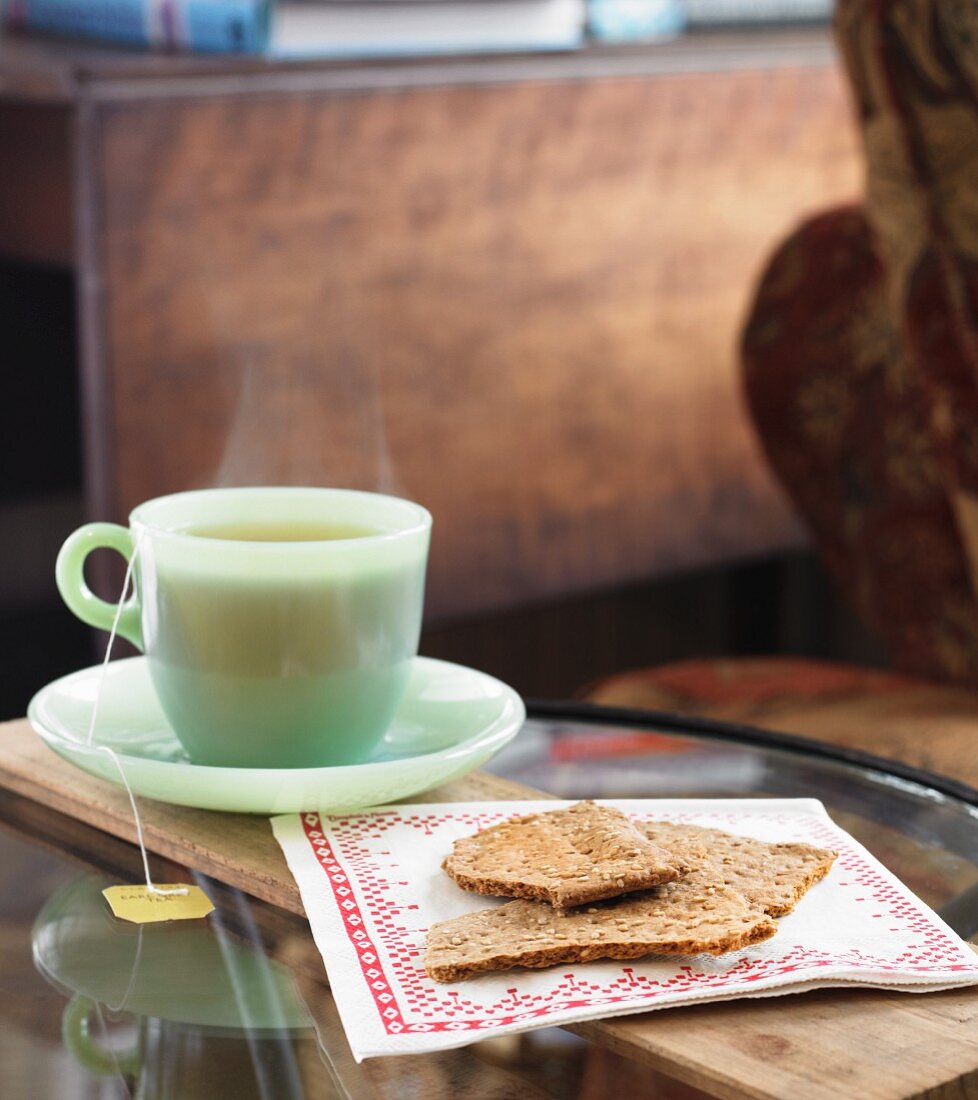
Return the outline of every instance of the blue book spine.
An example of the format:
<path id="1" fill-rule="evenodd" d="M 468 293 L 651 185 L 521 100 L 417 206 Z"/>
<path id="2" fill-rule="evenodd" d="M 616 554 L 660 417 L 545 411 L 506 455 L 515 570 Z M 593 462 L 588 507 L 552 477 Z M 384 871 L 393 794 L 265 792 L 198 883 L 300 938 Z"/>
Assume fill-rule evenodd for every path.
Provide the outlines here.
<path id="1" fill-rule="evenodd" d="M 86 38 L 145 47 L 206 52 L 261 53 L 268 47 L 271 0 L 0 0 L 0 16 L 4 25 L 15 30 Z"/>

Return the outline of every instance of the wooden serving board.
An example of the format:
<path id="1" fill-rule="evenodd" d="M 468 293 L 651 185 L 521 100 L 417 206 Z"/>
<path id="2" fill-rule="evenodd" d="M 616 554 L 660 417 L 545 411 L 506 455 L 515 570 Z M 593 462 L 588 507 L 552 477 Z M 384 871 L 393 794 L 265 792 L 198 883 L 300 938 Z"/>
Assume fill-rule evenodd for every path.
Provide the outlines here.
<path id="1" fill-rule="evenodd" d="M 857 990 L 834 990 L 674 1009 L 576 1026 L 571 1029 L 604 1047 L 644 1063 L 719 1097 L 740 1098 L 837 1100 L 841 1096 L 872 1100 L 917 1097 L 963 1100 L 978 1098 L 978 989 L 924 994 Z M 299 915 L 304 915 L 300 896 L 266 818 L 188 809 L 141 799 L 144 840 L 151 851 Z M 83 774 L 48 750 L 24 720 L 0 725 L 0 786 L 127 841 L 136 841 L 129 801 L 122 789 Z M 477 773 L 421 795 L 416 801 L 500 800 L 549 797 L 535 790 L 483 773 Z"/>

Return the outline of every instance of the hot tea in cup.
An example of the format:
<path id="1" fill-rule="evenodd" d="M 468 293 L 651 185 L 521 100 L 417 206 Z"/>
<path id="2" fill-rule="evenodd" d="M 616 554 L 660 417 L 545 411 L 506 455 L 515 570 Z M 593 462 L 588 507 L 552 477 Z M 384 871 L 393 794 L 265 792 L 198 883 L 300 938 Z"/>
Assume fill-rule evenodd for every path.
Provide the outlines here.
<path id="1" fill-rule="evenodd" d="M 331 489 L 257 488 L 207 490 L 177 494 L 145 503 L 131 512 L 129 529 L 112 524 L 89 524 L 68 538 L 57 560 L 57 581 L 65 602 L 84 622 L 108 630 L 117 608 L 93 596 L 83 578 L 84 557 L 99 545 L 114 548 L 128 558 L 134 554 L 135 595 L 121 609 L 118 631 L 145 652 L 155 690 L 177 737 L 194 763 L 219 766 L 306 767 L 360 763 L 368 759 L 388 728 L 405 689 L 420 632 L 431 516 L 419 505 L 384 495 Z"/>

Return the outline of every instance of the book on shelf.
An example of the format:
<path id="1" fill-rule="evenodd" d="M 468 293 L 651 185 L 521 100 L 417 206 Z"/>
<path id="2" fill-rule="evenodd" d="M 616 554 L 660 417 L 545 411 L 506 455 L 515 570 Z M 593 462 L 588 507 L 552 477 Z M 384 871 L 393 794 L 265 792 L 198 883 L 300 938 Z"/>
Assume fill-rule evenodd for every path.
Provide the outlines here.
<path id="1" fill-rule="evenodd" d="M 573 49 L 582 43 L 585 18 L 584 0 L 396 0 L 371 0 L 367 3 L 335 2 L 280 3 L 275 21 L 273 52 L 286 56 L 389 56 L 504 51 Z"/>
<path id="2" fill-rule="evenodd" d="M 832 15 L 832 0 L 683 0 L 685 22 L 688 29 L 694 30 L 743 26 L 783 25 L 826 22 Z"/>
<path id="3" fill-rule="evenodd" d="M 274 0 L 0 0 L 0 21 L 12 30 L 76 37 L 158 49 L 259 54 L 289 58 L 360 58 L 435 55 L 482 52 L 574 49 L 582 43 L 585 21 L 585 0 L 329 0 L 278 2 Z"/>
<path id="4" fill-rule="evenodd" d="M 257 53 L 262 51 L 268 43 L 271 11 L 271 0 L 0 0 L 0 11 L 4 27 L 17 31 L 87 39 L 133 46 L 223 52 Z"/>
<path id="5" fill-rule="evenodd" d="M 682 32 L 685 22 L 682 0 L 588 0 L 588 29 L 591 37 L 597 41 L 615 43 L 650 41 L 671 38 Z"/>

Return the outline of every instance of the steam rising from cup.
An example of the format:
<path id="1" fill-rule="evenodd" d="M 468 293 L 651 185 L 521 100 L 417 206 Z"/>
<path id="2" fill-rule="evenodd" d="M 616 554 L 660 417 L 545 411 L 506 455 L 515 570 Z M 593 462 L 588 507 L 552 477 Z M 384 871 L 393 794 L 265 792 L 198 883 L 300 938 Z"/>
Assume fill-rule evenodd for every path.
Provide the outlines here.
<path id="1" fill-rule="evenodd" d="M 351 350 L 327 363 L 306 358 L 283 358 L 281 352 L 252 347 L 242 351 L 236 372 L 239 394 L 229 421 L 223 455 L 210 485 L 220 488 L 269 485 L 326 486 L 376 491 L 393 495 L 404 495 L 392 467 L 377 369 Z"/>

